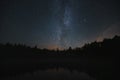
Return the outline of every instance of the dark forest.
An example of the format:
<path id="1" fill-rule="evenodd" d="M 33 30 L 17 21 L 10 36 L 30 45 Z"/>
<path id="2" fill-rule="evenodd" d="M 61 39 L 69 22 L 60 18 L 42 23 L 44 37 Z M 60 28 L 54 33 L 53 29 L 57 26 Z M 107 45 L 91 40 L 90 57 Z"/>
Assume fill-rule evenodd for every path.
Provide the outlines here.
<path id="1" fill-rule="evenodd" d="M 85 44 L 83 47 L 79 48 L 72 49 L 70 46 L 67 50 L 63 50 L 55 49 L 57 50 L 41 49 L 37 48 L 37 46 L 33 47 L 30 47 L 23 44 L 12 44 L 8 43 L 4 44 L 0 44 L 0 54 L 1 60 L 0 64 L 1 64 L 0 72 L 2 76 L 1 79 L 14 79 L 10 77 L 16 77 L 14 76 L 21 75 L 26 73 L 30 73 L 33 77 L 35 71 L 41 70 L 54 69 L 55 69 L 59 71 L 60 68 L 71 70 L 69 71 L 72 72 L 75 70 L 79 71 L 80 72 L 84 72 L 88 74 L 97 80 L 107 80 L 105 79 L 113 80 L 119 77 L 118 74 L 119 70 L 120 44 L 120 36 L 116 36 L 111 39 L 104 39 L 103 41 L 99 42 L 94 42 Z M 77 76 L 74 80 L 78 80 Z M 46 79 L 44 80 L 48 80 L 50 79 Z M 89 79 L 84 79 L 87 80 Z M 39 78 L 37 79 L 39 80 Z"/>

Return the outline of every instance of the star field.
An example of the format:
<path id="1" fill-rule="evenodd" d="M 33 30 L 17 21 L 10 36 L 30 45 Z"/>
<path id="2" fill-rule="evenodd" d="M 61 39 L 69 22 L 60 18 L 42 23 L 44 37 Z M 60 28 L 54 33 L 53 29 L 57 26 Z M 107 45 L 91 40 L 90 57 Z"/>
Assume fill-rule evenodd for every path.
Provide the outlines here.
<path id="1" fill-rule="evenodd" d="M 0 43 L 5 43 L 9 42 L 15 44 L 13 43 L 18 43 L 25 44 L 30 46 L 34 46 L 36 45 L 40 48 L 56 49 L 57 48 L 61 49 L 65 49 L 71 46 L 72 48 L 79 47 L 83 46 L 86 43 L 91 42 L 96 40 L 99 41 L 103 40 L 103 38 L 110 38 L 114 36 L 115 35 L 120 35 L 120 10 L 119 0 L 69 0 L 1 0 L 0 5 L 0 33 Z"/>

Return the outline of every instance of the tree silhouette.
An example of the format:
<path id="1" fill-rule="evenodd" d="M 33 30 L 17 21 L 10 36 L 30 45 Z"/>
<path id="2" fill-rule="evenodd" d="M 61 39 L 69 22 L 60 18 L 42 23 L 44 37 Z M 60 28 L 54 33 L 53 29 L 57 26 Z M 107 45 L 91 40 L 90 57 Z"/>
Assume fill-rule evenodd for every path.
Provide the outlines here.
<path id="1" fill-rule="evenodd" d="M 57 66 L 57 68 L 60 66 L 70 69 L 74 69 L 74 68 L 78 70 L 83 71 L 97 78 L 98 76 L 98 79 L 101 78 L 101 80 L 106 77 L 110 79 L 109 76 L 113 76 L 118 70 L 119 68 L 117 67 L 119 63 L 120 51 L 120 36 L 116 36 L 111 39 L 105 39 L 101 42 L 97 42 L 95 41 L 91 43 L 86 43 L 82 48 L 78 47 L 74 49 L 71 48 L 73 47 L 70 47 L 66 50 L 61 50 L 57 49 L 57 50 L 41 49 L 37 48 L 37 46 L 33 47 L 27 46 L 24 44 L 14 44 L 8 43 L 4 44 L 0 43 L 0 55 L 1 59 L 2 59 L 0 64 L 2 65 L 0 69 L 1 69 L 1 73 L 5 76 L 7 75 L 11 75 L 21 73 L 25 73 L 25 72 L 37 70 L 42 69 L 46 69 Z M 18 69 L 15 69 L 11 67 L 9 67 L 9 63 L 11 66 L 15 66 Z M 71 62 L 66 63 L 69 59 Z M 46 61 L 46 63 L 45 63 L 41 61 Z M 21 70 L 19 66 L 23 66 L 21 68 Z M 10 63 L 10 61 L 14 61 L 12 62 Z M 112 71 L 114 71 L 114 74 L 113 73 Z M 62 61 L 64 61 L 63 62 L 59 62 Z M 7 64 L 7 68 L 6 66 Z M 76 60 L 78 61 L 75 61 Z M 65 61 L 65 64 L 64 62 Z M 14 65 L 13 64 L 14 62 Z M 5 72 L 7 73 L 4 73 Z"/>

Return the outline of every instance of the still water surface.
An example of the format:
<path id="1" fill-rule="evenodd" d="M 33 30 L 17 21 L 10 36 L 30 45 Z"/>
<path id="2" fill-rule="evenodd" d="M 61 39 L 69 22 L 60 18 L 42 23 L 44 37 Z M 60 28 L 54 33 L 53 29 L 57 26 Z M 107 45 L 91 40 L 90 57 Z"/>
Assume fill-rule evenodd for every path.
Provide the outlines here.
<path id="1" fill-rule="evenodd" d="M 6 78 L 8 79 L 4 78 L 3 80 L 97 80 L 93 78 L 86 73 L 84 72 L 78 72 L 77 70 L 73 70 L 71 71 L 67 69 L 61 68 L 59 68 L 55 69 L 57 68 L 54 69 L 40 70 L 32 72 L 33 73 L 27 73 L 19 75 L 15 75 L 17 76 Z"/>

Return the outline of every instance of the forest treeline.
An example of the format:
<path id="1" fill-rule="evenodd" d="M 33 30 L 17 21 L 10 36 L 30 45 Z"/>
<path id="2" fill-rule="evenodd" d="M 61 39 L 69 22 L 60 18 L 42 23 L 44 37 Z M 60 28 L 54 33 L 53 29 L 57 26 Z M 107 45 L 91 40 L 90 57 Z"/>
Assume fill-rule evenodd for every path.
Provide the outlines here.
<path id="1" fill-rule="evenodd" d="M 119 76 L 117 77 L 119 70 L 119 66 L 120 48 L 120 36 L 115 36 L 111 39 L 105 39 L 101 42 L 94 42 L 86 44 L 82 47 L 73 49 L 70 47 L 68 49 L 64 50 L 58 50 L 60 49 L 55 50 L 41 49 L 37 48 L 37 46 L 33 47 L 25 46 L 27 45 L 17 44 L 12 44 L 8 43 L 4 44 L 0 44 L 0 56 L 1 60 L 0 64 L 2 65 L 0 69 L 0 74 L 4 77 L 12 76 L 26 73 L 27 72 L 32 73 L 35 71 L 40 70 L 44 70 L 53 68 L 63 68 L 71 70 L 77 70 L 81 72 L 84 72 L 95 78 L 97 79 L 95 80 L 116 80 L 114 79 L 119 77 Z"/>
<path id="2" fill-rule="evenodd" d="M 37 55 L 42 56 L 119 56 L 120 50 L 120 36 L 115 35 L 117 36 L 115 36 L 111 39 L 105 39 L 101 42 L 97 42 L 97 41 L 90 43 L 85 44 L 83 47 L 79 48 L 80 47 L 72 49 L 70 46 L 69 48 L 65 50 L 61 50 L 57 49 L 58 50 L 41 49 L 37 48 L 37 46 L 33 47 L 30 47 L 23 44 L 12 44 L 8 43 L 4 44 L 0 44 L 0 55 L 4 55 L 2 56 L 7 55 L 5 56 L 9 55 L 10 56 L 15 55 L 13 56 L 17 55 L 15 56 L 19 55 L 18 56 L 22 55 L 20 56 L 25 55 L 30 55 L 35 56 L 33 55 L 37 56 L 35 55 L 39 56 Z"/>

